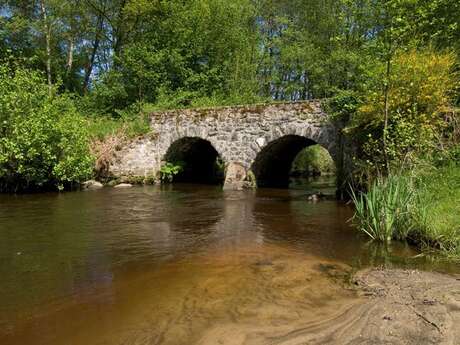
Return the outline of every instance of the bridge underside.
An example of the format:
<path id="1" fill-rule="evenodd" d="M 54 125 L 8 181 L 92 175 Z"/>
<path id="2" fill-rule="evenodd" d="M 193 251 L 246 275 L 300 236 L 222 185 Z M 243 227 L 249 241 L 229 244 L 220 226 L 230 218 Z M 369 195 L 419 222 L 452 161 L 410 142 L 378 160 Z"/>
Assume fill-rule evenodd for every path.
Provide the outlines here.
<path id="1" fill-rule="evenodd" d="M 264 187 L 287 188 L 289 184 L 289 180 L 292 164 L 295 158 L 301 150 L 308 146 L 316 144 L 314 141 L 298 135 L 288 135 L 279 139 L 272 141 L 259 152 L 251 168 L 251 169 L 254 174 L 256 181 L 258 187 Z"/>
<path id="2" fill-rule="evenodd" d="M 201 183 L 207 183 L 214 184 L 223 182 L 224 177 L 218 166 L 217 161 L 219 154 L 209 141 L 195 137 L 185 137 L 174 142 L 168 150 L 164 158 L 165 162 L 170 162 L 181 167 L 181 171 L 174 177 L 174 182 Z"/>

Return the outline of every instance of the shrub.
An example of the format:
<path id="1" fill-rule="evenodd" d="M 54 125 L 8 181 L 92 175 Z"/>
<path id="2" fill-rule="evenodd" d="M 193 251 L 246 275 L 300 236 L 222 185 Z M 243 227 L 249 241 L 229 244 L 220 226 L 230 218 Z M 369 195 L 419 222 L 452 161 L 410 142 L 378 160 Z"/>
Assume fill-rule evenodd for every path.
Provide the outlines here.
<path id="1" fill-rule="evenodd" d="M 0 69 L 0 191 L 21 191 L 47 188 L 56 189 L 62 189 L 91 176 L 93 160 L 89 152 L 88 137 L 84 120 L 77 111 L 73 101 L 68 95 L 56 95 L 57 87 L 49 89 L 41 74 L 33 71 L 22 69 L 16 69 L 3 65 Z"/>
<path id="2" fill-rule="evenodd" d="M 305 175 L 314 176 L 324 174 L 331 174 L 335 172 L 335 164 L 332 158 L 329 153 L 326 149 L 319 145 L 314 145 L 306 148 L 301 151 L 296 157 L 293 163 L 291 172 L 296 175 Z"/>
<path id="3" fill-rule="evenodd" d="M 455 70 L 455 64 L 456 58 L 454 54 L 433 52 L 429 49 L 398 53 L 394 58 L 391 65 L 391 73 L 388 82 L 388 124 L 386 131 L 387 147 L 383 147 L 385 108 L 385 95 L 383 91 L 386 78 L 385 64 L 377 64 L 375 69 L 372 73 L 362 101 L 355 114 L 347 131 L 351 133 L 361 148 L 359 156 L 362 162 L 372 162 L 370 168 L 373 172 L 381 170 L 387 159 L 392 166 L 400 167 L 402 162 L 411 163 L 422 155 L 428 155 L 440 148 L 447 124 L 444 117 L 445 113 L 451 109 L 452 98 L 458 85 L 458 80 Z"/>
<path id="4" fill-rule="evenodd" d="M 174 176 L 178 174 L 182 171 L 183 171 L 183 163 L 179 163 L 175 164 L 168 162 L 167 161 L 160 169 L 160 177 L 161 181 L 166 182 L 172 182 L 174 178 Z"/>

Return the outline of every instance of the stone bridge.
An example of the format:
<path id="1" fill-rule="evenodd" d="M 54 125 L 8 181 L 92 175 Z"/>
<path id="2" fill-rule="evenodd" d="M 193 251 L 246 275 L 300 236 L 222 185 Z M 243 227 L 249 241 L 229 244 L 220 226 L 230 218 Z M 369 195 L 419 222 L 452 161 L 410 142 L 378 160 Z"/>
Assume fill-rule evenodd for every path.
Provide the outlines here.
<path id="1" fill-rule="evenodd" d="M 345 174 L 343 140 L 340 126 L 332 123 L 322 107 L 320 100 L 300 102 L 214 108 L 165 111 L 152 113 L 150 117 L 151 133 L 132 141 L 117 151 L 110 167 L 110 174 L 115 177 L 124 177 L 133 178 L 157 176 L 160 169 L 165 162 L 185 162 L 186 169 L 181 174 L 181 179 L 199 182 L 204 182 L 217 177 L 215 165 L 220 165 L 221 177 L 225 189 L 240 189 L 253 186 L 272 186 L 277 187 L 287 185 L 292 162 L 301 149 L 317 143 L 327 149 L 335 162 L 338 173 L 339 185 Z"/>

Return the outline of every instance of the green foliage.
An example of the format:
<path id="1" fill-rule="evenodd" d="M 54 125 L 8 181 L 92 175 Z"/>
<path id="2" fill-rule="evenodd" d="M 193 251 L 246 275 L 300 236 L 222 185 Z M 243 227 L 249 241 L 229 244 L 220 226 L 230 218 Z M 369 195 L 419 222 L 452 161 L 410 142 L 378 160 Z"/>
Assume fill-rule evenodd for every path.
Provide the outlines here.
<path id="1" fill-rule="evenodd" d="M 249 96 L 245 95 L 230 95 L 222 96 L 224 95 L 202 96 L 195 94 L 197 93 L 181 91 L 173 93 L 165 93 L 161 90 L 155 103 L 146 103 L 143 107 L 143 111 L 146 112 L 158 111 L 171 109 L 192 108 L 202 108 L 215 107 L 239 105 L 263 103 L 267 101 L 267 99 L 256 95 Z"/>
<path id="2" fill-rule="evenodd" d="M 257 39 L 251 25 L 255 15 L 251 1 L 247 0 L 226 1 L 220 0 L 195 0 L 187 2 L 177 1 L 162 2 L 161 5 L 131 2 L 125 16 L 135 18 L 140 34 L 135 39 L 125 41 L 123 48 L 114 59 L 117 68 L 109 71 L 95 84 L 91 103 L 102 112 L 113 112 L 135 102 L 155 103 L 158 108 L 180 108 L 186 106 L 206 106 L 224 102 L 228 99 L 248 102 L 256 95 L 257 89 L 255 59 Z"/>
<path id="3" fill-rule="evenodd" d="M 370 171 L 382 171 L 386 158 L 392 164 L 398 167 L 402 164 L 411 164 L 422 155 L 429 155 L 441 146 L 444 132 L 446 125 L 443 115 L 449 110 L 452 98 L 458 84 L 458 80 L 454 72 L 455 56 L 449 53 L 436 53 L 431 50 L 418 51 L 413 50 L 396 55 L 392 63 L 392 73 L 389 82 L 387 98 L 382 90 L 382 84 L 381 80 L 385 78 L 385 64 L 378 64 L 369 81 L 366 94 L 362 102 L 353 118 L 347 131 L 355 138 L 362 149 L 360 158 L 363 163 L 368 162 Z M 385 103 L 388 108 L 388 123 L 385 129 Z M 387 143 L 386 148 L 382 139 L 386 132 Z"/>
<path id="4" fill-rule="evenodd" d="M 61 189 L 86 178 L 91 174 L 93 160 L 88 150 L 88 136 L 83 118 L 79 115 L 71 98 L 66 95 L 55 95 L 56 89 L 52 89 L 52 95 L 40 74 L 29 70 L 19 69 L 14 70 L 4 65 L 0 69 L 0 190 L 16 191 L 24 189 L 57 188 Z"/>
<path id="5" fill-rule="evenodd" d="M 106 137 L 113 135 L 121 134 L 127 138 L 133 138 L 150 132 L 150 126 L 148 113 L 148 106 L 136 104 L 122 111 L 117 112 L 118 116 L 116 117 L 104 115 L 94 116 L 87 116 L 87 125 L 89 134 L 92 139 L 102 140 Z M 138 110 L 140 106 L 142 110 Z"/>
<path id="6" fill-rule="evenodd" d="M 314 145 L 306 148 L 299 153 L 295 159 L 292 165 L 291 173 L 302 175 L 302 174 L 306 174 L 310 176 L 314 176 L 318 175 L 334 173 L 335 169 L 335 165 L 328 151 L 324 148 L 319 145 Z"/>
<path id="7" fill-rule="evenodd" d="M 81 98 L 80 103 L 84 112 L 92 116 L 105 116 L 109 115 L 115 118 L 120 117 L 116 110 L 122 110 L 135 101 L 135 100 L 130 101 L 129 97 L 126 91 L 122 74 L 119 72 L 113 71 L 109 71 L 102 76 L 99 82 L 94 85 L 93 91 Z"/>
<path id="8" fill-rule="evenodd" d="M 258 71 L 262 94 L 278 100 L 290 100 L 331 97 L 339 90 L 356 88 L 361 81 L 364 70 L 368 63 L 368 56 L 365 52 L 366 36 L 373 26 L 372 19 L 373 3 L 366 1 L 361 2 L 321 0 L 306 1 L 288 0 L 276 1 L 266 0 L 258 2 L 259 24 L 261 47 L 261 60 Z"/>
<path id="9" fill-rule="evenodd" d="M 434 169 L 430 169 L 426 172 L 418 174 L 417 181 L 417 193 L 419 197 L 418 210 L 418 218 L 421 220 L 416 232 L 412 236 L 427 249 L 433 248 L 438 249 L 453 257 L 460 258 L 460 219 L 458 215 L 460 214 L 460 169 L 459 165 L 450 164 L 450 165 Z"/>
<path id="10" fill-rule="evenodd" d="M 175 163 L 165 162 L 160 169 L 160 177 L 161 181 L 166 182 L 172 182 L 174 178 L 174 176 L 178 174 L 182 171 L 183 171 L 183 165 L 180 163 Z"/>
<path id="11" fill-rule="evenodd" d="M 323 105 L 333 121 L 337 121 L 344 122 L 346 125 L 350 120 L 356 113 L 362 100 L 361 99 L 362 95 L 356 91 L 350 90 L 339 90 L 335 96 L 330 98 L 325 101 Z"/>
<path id="12" fill-rule="evenodd" d="M 390 241 L 393 239 L 405 239 L 413 227 L 412 210 L 415 205 L 414 201 L 415 195 L 412 181 L 406 177 L 394 175 L 384 179 L 380 179 L 374 182 L 367 193 L 357 194 L 353 189 L 351 195 L 356 208 L 356 212 L 353 219 L 359 230 L 363 231 L 373 239 L 381 241 Z"/>
<path id="13" fill-rule="evenodd" d="M 460 169 L 458 165 L 450 165 L 438 168 L 429 165 L 424 168 L 419 167 L 416 171 L 394 175 L 375 181 L 367 193 L 357 194 L 352 190 L 352 198 L 355 204 L 356 210 L 353 221 L 359 229 L 375 240 L 383 241 L 398 240 L 407 240 L 418 245 L 428 251 L 437 250 L 453 258 L 460 258 L 460 208 Z"/>
<path id="14" fill-rule="evenodd" d="M 39 3 L 10 0 L 0 2 L 0 57 L 8 55 L 22 58 L 27 67 L 44 71 L 49 61 L 51 81 L 63 80 L 61 88 L 89 97 L 93 110 L 103 114 L 112 113 L 138 101 L 156 103 L 163 93 L 178 105 L 186 106 L 194 102 L 209 105 L 206 99 L 239 99 L 246 103 L 255 96 L 280 100 L 292 100 L 329 97 L 343 90 L 358 90 L 367 77 L 367 72 L 376 61 L 385 61 L 399 51 L 411 46 L 433 46 L 439 49 L 459 50 L 460 27 L 458 23 L 460 7 L 457 1 L 445 0 L 428 1 L 424 0 L 357 1 L 343 0 L 233 0 L 147 1 L 143 0 L 73 1 L 44 0 Z M 47 37 L 50 42 L 49 53 L 46 46 Z"/>

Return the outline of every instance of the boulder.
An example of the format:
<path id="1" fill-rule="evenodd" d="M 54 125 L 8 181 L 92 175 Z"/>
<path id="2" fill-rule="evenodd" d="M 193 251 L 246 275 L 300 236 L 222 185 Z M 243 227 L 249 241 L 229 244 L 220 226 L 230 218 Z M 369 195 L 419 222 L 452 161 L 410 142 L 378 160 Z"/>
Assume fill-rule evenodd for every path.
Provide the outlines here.
<path id="1" fill-rule="evenodd" d="M 82 188 L 86 190 L 93 190 L 103 188 L 103 184 L 97 181 L 93 180 L 89 180 L 82 183 Z"/>
<path id="2" fill-rule="evenodd" d="M 112 180 L 108 182 L 107 185 L 109 187 L 113 187 L 120 183 L 120 182 L 116 180 Z"/>
<path id="3" fill-rule="evenodd" d="M 327 197 L 326 196 L 326 195 L 321 192 L 316 192 L 318 193 L 315 193 L 308 195 L 307 200 L 311 202 L 317 202 Z"/>
<path id="4" fill-rule="evenodd" d="M 226 172 L 226 176 L 224 186 L 224 190 L 243 190 L 245 186 L 245 182 L 247 175 L 246 169 L 240 164 L 234 162 L 230 162 L 227 167 Z"/>
<path id="5" fill-rule="evenodd" d="M 123 183 L 119 184 L 113 187 L 119 189 L 126 188 L 130 188 L 134 185 L 127 183 Z"/>

